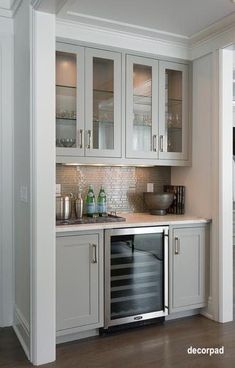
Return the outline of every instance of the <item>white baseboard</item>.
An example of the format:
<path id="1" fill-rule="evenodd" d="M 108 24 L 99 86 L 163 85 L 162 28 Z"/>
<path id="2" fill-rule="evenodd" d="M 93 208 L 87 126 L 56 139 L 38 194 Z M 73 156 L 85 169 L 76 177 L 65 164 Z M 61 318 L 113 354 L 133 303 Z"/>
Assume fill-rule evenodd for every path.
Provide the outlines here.
<path id="1" fill-rule="evenodd" d="M 14 321 L 13 328 L 23 348 L 28 359 L 30 360 L 30 332 L 29 325 L 25 318 L 17 306 L 15 304 L 14 311 Z"/>
<path id="2" fill-rule="evenodd" d="M 207 318 L 211 320 L 215 320 L 212 315 L 213 314 L 211 314 L 206 311 L 201 311 L 200 314 Z"/>
<path id="3" fill-rule="evenodd" d="M 207 307 L 201 310 L 200 314 L 209 319 L 214 320 L 215 320 L 215 319 L 212 312 L 213 310 L 213 303 L 212 298 L 210 295 L 208 298 L 208 303 Z"/>
<path id="4" fill-rule="evenodd" d="M 173 313 L 165 317 L 165 320 L 168 321 L 181 318 L 187 317 L 200 314 L 201 310 L 199 309 L 192 309 L 192 310 L 180 312 Z"/>
<path id="5" fill-rule="evenodd" d="M 57 334 L 56 343 L 59 344 L 68 342 L 82 339 L 99 335 L 99 329 L 94 329 L 92 330 L 79 332 L 79 333 L 68 333 L 67 335 L 63 335 L 59 336 Z"/>

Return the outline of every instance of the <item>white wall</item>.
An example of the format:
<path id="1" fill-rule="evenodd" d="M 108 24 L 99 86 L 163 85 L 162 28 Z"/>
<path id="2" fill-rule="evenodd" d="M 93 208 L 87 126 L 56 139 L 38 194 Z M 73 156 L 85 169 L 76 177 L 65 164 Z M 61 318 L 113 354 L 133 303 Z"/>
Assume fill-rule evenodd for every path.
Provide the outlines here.
<path id="1" fill-rule="evenodd" d="M 206 217 L 212 218 L 211 233 L 210 264 L 210 293 L 208 303 L 207 315 L 221 322 L 231 321 L 233 317 L 232 286 L 232 111 L 231 107 L 232 93 L 232 65 L 231 50 L 217 50 L 198 59 L 193 62 L 193 134 L 192 168 L 172 168 L 172 183 L 186 185 L 186 212 Z"/>
<path id="2" fill-rule="evenodd" d="M 30 349 L 30 241 L 31 233 L 30 228 L 31 222 L 30 217 L 31 213 L 30 209 L 31 193 L 30 170 L 31 166 L 30 153 L 30 23 L 29 2 L 26 0 L 23 1 L 15 16 L 14 23 L 14 68 L 15 72 L 14 81 L 14 107 L 15 111 L 14 126 L 14 188 L 15 196 L 14 200 L 15 238 L 15 318 L 14 325 L 17 333 L 28 356 Z"/>
<path id="3" fill-rule="evenodd" d="M 13 200 L 12 196 L 13 192 L 13 107 L 13 20 L 0 17 L 0 112 L 1 110 L 0 119 L 0 327 L 11 325 L 13 320 L 13 261 Z"/>
<path id="4" fill-rule="evenodd" d="M 31 312 L 32 324 L 32 342 L 31 361 L 36 365 L 44 364 L 55 360 L 56 346 L 56 325 L 55 323 L 56 307 L 55 254 L 55 155 L 56 157 L 55 148 L 55 15 L 38 12 L 33 12 L 32 15 L 32 95 L 31 150 L 32 164 L 31 168 L 32 190 L 32 278 L 31 298 L 32 306 Z"/>
<path id="5" fill-rule="evenodd" d="M 186 167 L 182 168 L 178 167 L 172 167 L 172 183 L 176 185 L 186 185 L 186 212 L 195 215 L 211 218 L 212 212 L 211 204 L 212 198 L 211 186 L 212 174 L 212 168 L 211 164 L 212 156 L 211 150 L 212 130 L 212 54 L 209 54 L 193 62 L 193 99 L 192 103 L 193 107 L 192 118 L 192 167 Z"/>
<path id="6" fill-rule="evenodd" d="M 54 121 L 55 109 L 55 15 L 42 13 L 33 10 L 29 5 L 28 0 L 23 0 L 15 17 L 15 157 L 15 284 L 15 317 L 14 328 L 30 360 L 37 366 L 55 360 L 56 327 L 55 322 L 55 201 L 55 127 Z"/>
<path id="7" fill-rule="evenodd" d="M 233 98 L 233 83 L 233 51 L 230 47 L 219 51 L 219 65 L 220 69 L 219 90 L 220 91 L 219 100 L 220 111 L 219 118 L 219 133 L 220 139 L 219 146 L 220 156 L 219 165 L 221 174 L 219 177 L 220 192 L 219 201 L 219 225 L 220 223 L 219 242 L 224 245 L 219 250 L 219 268 L 221 276 L 219 279 L 219 287 L 220 293 L 219 297 L 220 303 L 219 320 L 226 322 L 233 320 L 233 249 L 232 245 L 233 235 L 233 215 L 232 182 L 232 142 L 233 138 L 232 131 L 232 106 L 231 102 Z"/>
<path id="8" fill-rule="evenodd" d="M 183 168 L 177 167 L 172 167 L 171 175 L 171 181 L 173 185 L 186 185 L 186 213 L 209 218 L 212 218 L 211 242 L 213 249 L 210 255 L 210 273 L 210 287 L 208 305 L 208 316 L 218 319 L 218 310 L 215 306 L 217 302 L 214 287 L 213 285 L 218 283 L 218 268 L 213 264 L 215 256 L 214 257 L 216 237 L 215 233 L 218 228 L 217 215 L 218 217 L 218 191 L 217 193 L 218 178 L 216 172 L 218 152 L 218 147 L 217 138 L 215 135 L 217 127 L 217 122 L 213 120 L 213 102 L 214 96 L 213 92 L 214 89 L 213 72 L 214 55 L 211 53 L 193 61 L 193 80 L 192 103 L 193 107 L 192 112 L 192 166 Z"/>

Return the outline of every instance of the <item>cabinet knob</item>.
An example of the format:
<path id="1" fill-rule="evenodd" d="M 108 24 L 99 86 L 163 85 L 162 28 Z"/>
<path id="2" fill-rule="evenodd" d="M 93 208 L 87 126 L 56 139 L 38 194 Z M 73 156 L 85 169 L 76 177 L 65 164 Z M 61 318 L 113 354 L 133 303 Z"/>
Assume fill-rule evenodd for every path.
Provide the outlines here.
<path id="1" fill-rule="evenodd" d="M 179 255 L 180 251 L 180 239 L 177 237 L 175 237 L 175 255 Z"/>

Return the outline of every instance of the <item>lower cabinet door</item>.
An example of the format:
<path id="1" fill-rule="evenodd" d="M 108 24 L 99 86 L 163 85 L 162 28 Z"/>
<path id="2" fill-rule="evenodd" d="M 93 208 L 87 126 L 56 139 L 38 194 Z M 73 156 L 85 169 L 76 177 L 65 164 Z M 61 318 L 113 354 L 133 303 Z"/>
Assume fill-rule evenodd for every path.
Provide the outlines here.
<path id="1" fill-rule="evenodd" d="M 102 287 L 100 277 L 102 272 L 101 268 L 102 254 L 101 244 L 99 244 L 99 234 L 90 234 L 88 235 L 66 236 L 57 238 L 56 251 L 57 251 L 56 272 L 56 279 L 57 285 L 56 289 L 57 309 L 57 331 L 93 325 L 96 327 L 101 323 L 101 311 Z M 84 330 L 89 328 L 82 328 Z"/>
<path id="2" fill-rule="evenodd" d="M 191 227 L 187 228 L 173 228 L 172 233 L 170 248 L 170 312 L 184 311 L 205 306 L 206 305 L 207 283 L 206 273 L 207 251 L 207 227 Z"/>

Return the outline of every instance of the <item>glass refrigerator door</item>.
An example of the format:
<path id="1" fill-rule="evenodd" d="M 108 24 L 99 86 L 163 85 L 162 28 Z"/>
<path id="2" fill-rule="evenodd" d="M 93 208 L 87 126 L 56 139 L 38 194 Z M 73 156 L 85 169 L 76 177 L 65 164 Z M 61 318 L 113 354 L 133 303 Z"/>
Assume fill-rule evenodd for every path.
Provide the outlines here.
<path id="1" fill-rule="evenodd" d="M 153 312 L 164 310 L 164 237 L 163 233 L 151 233 L 151 234 L 111 236 L 111 268 L 110 272 L 111 288 L 111 320 Z"/>

